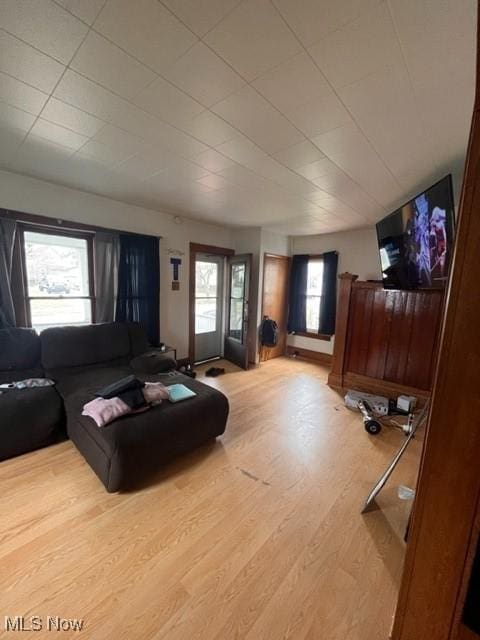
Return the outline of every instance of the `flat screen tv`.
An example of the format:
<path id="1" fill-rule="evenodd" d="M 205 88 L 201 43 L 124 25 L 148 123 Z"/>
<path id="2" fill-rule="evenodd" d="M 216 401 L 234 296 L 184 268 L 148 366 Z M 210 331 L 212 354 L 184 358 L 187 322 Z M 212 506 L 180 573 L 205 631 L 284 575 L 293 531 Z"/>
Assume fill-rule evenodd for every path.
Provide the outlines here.
<path id="1" fill-rule="evenodd" d="M 454 214 L 453 192 L 451 175 L 450 174 L 376 224 L 384 288 L 393 289 L 427 289 L 442 288 L 446 285 L 453 246 Z"/>

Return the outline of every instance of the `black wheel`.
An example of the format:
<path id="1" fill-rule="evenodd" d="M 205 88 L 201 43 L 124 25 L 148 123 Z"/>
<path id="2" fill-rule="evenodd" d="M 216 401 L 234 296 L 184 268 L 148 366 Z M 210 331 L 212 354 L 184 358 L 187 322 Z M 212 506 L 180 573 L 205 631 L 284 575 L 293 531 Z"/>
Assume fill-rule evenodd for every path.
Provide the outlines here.
<path id="1" fill-rule="evenodd" d="M 378 435 L 380 432 L 382 428 L 381 424 L 378 421 L 374 420 L 369 420 L 365 422 L 365 428 L 368 433 L 372 435 Z"/>

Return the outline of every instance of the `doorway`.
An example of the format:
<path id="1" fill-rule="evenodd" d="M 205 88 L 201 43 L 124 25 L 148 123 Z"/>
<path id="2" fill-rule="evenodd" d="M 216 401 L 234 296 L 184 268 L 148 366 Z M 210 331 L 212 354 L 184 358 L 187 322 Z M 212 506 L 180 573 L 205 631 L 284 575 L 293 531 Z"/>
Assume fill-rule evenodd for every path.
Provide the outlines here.
<path id="1" fill-rule="evenodd" d="M 263 361 L 284 355 L 286 351 L 287 333 L 288 296 L 289 286 L 290 258 L 286 256 L 276 255 L 266 253 L 264 257 L 263 280 L 262 315 L 262 319 L 266 316 L 277 323 L 278 331 L 278 340 L 276 346 L 272 347 L 261 347 L 260 356 L 260 360 Z"/>
<path id="2" fill-rule="evenodd" d="M 199 362 L 221 357 L 223 349 L 224 319 L 225 298 L 224 293 L 224 283 L 225 257 L 220 255 L 197 253 L 195 263 L 195 361 Z"/>
<path id="3" fill-rule="evenodd" d="M 248 354 L 249 348 L 248 330 L 251 312 L 249 302 L 251 267 L 251 254 L 235 255 L 233 250 L 214 246 L 190 243 L 189 328 L 189 360 L 193 363 L 224 357 L 244 369 L 248 369 Z"/>

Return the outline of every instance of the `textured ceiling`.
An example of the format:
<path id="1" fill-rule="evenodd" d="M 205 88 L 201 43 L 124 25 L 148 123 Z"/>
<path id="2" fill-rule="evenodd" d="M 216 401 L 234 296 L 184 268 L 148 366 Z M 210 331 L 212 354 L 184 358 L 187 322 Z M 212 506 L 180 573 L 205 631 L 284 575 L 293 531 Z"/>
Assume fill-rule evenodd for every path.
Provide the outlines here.
<path id="1" fill-rule="evenodd" d="M 285 234 L 319 233 L 368 225 L 447 171 L 461 177 L 473 102 L 476 0 L 56 0 L 0 0 L 0 164 L 2 168 L 147 207 L 229 225 L 262 225 Z"/>

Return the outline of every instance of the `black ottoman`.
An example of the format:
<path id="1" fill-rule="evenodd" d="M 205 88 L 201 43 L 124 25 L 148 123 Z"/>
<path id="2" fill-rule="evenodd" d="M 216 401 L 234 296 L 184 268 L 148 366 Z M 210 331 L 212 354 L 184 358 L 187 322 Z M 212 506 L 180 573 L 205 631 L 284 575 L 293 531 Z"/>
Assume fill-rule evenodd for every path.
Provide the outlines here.
<path id="1" fill-rule="evenodd" d="M 229 410 L 227 398 L 219 391 L 181 374 L 170 375 L 145 375 L 139 377 L 149 381 L 160 381 L 167 385 L 181 383 L 193 390 L 198 396 L 174 404 L 167 401 L 143 413 L 125 416 L 104 427 L 99 428 L 92 419 L 81 415 L 83 406 L 92 399 L 101 381 L 91 374 L 87 385 L 85 380 L 77 391 L 64 395 L 67 418 L 67 429 L 68 435 L 110 493 L 131 486 L 147 473 L 157 470 L 177 456 L 192 450 L 224 433 Z M 118 372 L 111 369 L 102 371 L 101 382 L 113 381 L 119 378 Z"/>

